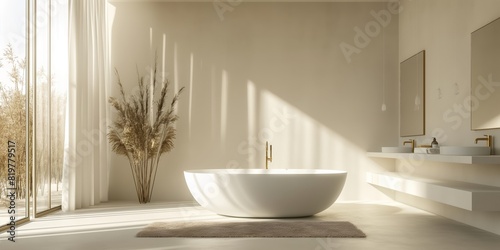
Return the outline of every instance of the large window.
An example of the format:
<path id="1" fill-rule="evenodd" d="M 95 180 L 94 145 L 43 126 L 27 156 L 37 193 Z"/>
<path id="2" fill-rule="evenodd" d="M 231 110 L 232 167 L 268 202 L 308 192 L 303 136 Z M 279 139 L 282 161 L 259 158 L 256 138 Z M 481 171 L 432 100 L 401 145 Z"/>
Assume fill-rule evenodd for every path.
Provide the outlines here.
<path id="1" fill-rule="evenodd" d="M 64 145 L 64 138 L 65 108 L 68 80 L 67 57 L 68 31 L 67 20 L 68 7 L 65 1 L 45 0 L 36 0 L 35 10 L 36 18 L 35 51 L 36 77 L 33 89 L 34 96 L 33 101 L 35 114 L 34 119 L 34 144 L 35 148 L 34 161 L 34 173 L 35 179 L 34 185 L 36 193 L 34 198 L 36 214 L 61 206 L 61 185 Z"/>
<path id="2" fill-rule="evenodd" d="M 68 0 L 1 0 L 0 5 L 0 163 L 0 226 L 11 223 L 12 209 L 10 209 L 14 203 L 16 221 L 22 221 L 58 208 L 61 206 L 62 172 L 64 150 L 65 112 L 68 81 L 67 57 L 68 29 Z M 9 165 L 9 158 L 15 158 L 15 164 Z M 14 190 L 16 194 L 13 200 L 9 194 Z M 15 184 L 9 181 L 15 178 Z"/>
<path id="3" fill-rule="evenodd" d="M 28 219 L 28 183 L 28 175 L 30 164 L 28 151 L 29 135 L 28 124 L 30 112 L 27 111 L 28 91 L 27 57 L 28 53 L 27 40 L 27 2 L 18 0 L 1 0 L 0 5 L 0 167 L 0 225 L 10 224 Z"/>

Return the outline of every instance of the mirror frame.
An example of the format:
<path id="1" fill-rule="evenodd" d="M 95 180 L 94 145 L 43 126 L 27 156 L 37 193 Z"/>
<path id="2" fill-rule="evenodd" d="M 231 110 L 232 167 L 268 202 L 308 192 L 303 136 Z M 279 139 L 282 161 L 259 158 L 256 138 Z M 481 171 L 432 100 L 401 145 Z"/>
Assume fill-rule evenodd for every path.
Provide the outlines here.
<path id="1" fill-rule="evenodd" d="M 476 110 L 477 113 L 477 107 L 475 110 L 474 105 L 472 100 L 474 96 L 477 102 L 479 107 L 485 101 L 489 99 L 489 97 L 484 100 L 479 100 L 481 99 L 475 96 L 475 87 L 481 85 L 481 83 L 477 83 L 479 80 L 476 78 L 475 80 L 475 75 L 481 75 L 475 72 L 478 70 L 473 70 L 479 66 L 474 67 L 473 63 L 478 59 L 474 59 L 479 55 L 474 56 L 474 51 L 475 51 L 473 36 L 475 33 L 485 29 L 489 27 L 491 28 L 496 26 L 489 26 L 493 24 L 500 26 L 500 18 L 496 18 L 496 19 L 490 22 L 471 32 L 471 47 L 470 75 L 471 79 L 470 88 L 470 96 L 471 100 L 469 110 L 470 108 L 470 127 L 471 131 L 476 131 L 496 129 L 500 129 L 500 123 L 494 124 L 487 126 L 479 124 L 474 125 L 474 114 Z M 500 51 L 500 44 L 494 44 L 496 50 Z M 494 40 L 500 40 L 500 33 L 497 39 L 489 39 L 489 41 Z M 500 116 L 500 110 L 497 114 L 497 116 Z M 496 76 L 500 76 L 500 69 L 498 74 Z M 493 91 L 488 94 L 493 94 Z M 496 66 L 498 65 L 492 64 Z M 477 44 L 477 38 L 476 41 Z M 500 60 L 499 63 L 500 66 Z M 495 99 L 495 97 L 492 98 Z M 478 123 L 478 121 L 475 122 Z"/>
<path id="2" fill-rule="evenodd" d="M 425 50 L 422 50 L 405 60 L 400 63 L 400 74 L 399 105 L 400 103 L 399 112 L 399 131 L 400 137 L 404 137 L 417 136 L 425 135 L 425 120 L 426 122 L 425 115 L 426 117 L 425 106 L 426 101 L 425 94 L 426 72 L 425 68 L 426 64 L 426 55 Z M 403 117 L 406 117 L 403 114 L 403 108 L 404 101 L 402 97 L 403 90 L 402 79 L 403 79 L 402 72 L 403 63 L 408 62 L 413 59 L 417 59 L 421 55 L 422 57 L 422 62 L 417 61 L 417 65 L 421 65 L 421 70 L 417 69 L 418 70 L 417 75 L 421 75 L 421 81 L 417 80 L 417 83 L 421 83 L 421 88 L 417 85 L 417 91 L 421 91 L 422 95 L 420 100 L 422 108 L 422 124 L 421 122 L 422 128 L 419 128 L 414 131 L 407 132 L 403 135 Z"/>

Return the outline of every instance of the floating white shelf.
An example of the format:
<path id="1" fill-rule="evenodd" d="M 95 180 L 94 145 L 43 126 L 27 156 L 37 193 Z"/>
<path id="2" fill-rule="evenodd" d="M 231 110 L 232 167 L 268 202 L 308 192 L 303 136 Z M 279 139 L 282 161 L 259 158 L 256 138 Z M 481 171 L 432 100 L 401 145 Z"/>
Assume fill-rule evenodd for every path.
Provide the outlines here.
<path id="1" fill-rule="evenodd" d="M 478 156 L 458 156 L 452 155 L 430 154 L 426 154 L 404 153 L 389 153 L 373 152 L 369 152 L 366 154 L 370 157 L 386 158 L 401 159 L 406 159 L 425 160 L 437 162 L 455 163 L 468 164 L 500 164 L 500 155 Z"/>
<path id="2" fill-rule="evenodd" d="M 404 193 L 446 204 L 468 210 L 473 211 L 500 211 L 500 187 L 488 186 L 463 182 L 449 181 L 441 181 L 414 177 L 404 176 L 398 173 L 389 172 L 383 173 L 367 173 L 366 177 L 366 181 L 371 184 Z"/>

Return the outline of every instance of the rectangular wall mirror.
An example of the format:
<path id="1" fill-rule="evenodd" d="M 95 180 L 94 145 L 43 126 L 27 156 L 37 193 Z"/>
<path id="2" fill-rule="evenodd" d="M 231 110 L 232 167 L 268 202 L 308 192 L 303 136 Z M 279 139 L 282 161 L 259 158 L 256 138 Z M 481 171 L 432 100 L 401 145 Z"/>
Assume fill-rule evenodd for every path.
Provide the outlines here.
<path id="1" fill-rule="evenodd" d="M 422 51 L 400 63 L 400 137 L 423 135 L 425 134 L 425 51 Z"/>
<path id="2" fill-rule="evenodd" d="M 478 130 L 500 128 L 500 35 L 500 18 L 492 22 L 475 31 L 471 35 L 471 102 L 471 130 Z"/>

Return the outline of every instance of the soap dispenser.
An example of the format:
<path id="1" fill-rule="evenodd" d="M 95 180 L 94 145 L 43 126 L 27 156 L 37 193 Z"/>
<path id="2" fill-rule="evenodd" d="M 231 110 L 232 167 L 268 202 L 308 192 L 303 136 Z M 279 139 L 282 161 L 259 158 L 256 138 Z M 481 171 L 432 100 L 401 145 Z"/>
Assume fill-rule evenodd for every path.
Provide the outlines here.
<path id="1" fill-rule="evenodd" d="M 436 139 L 437 138 L 433 138 L 433 141 L 431 143 L 431 147 L 434 148 L 439 148 L 439 145 Z"/>

